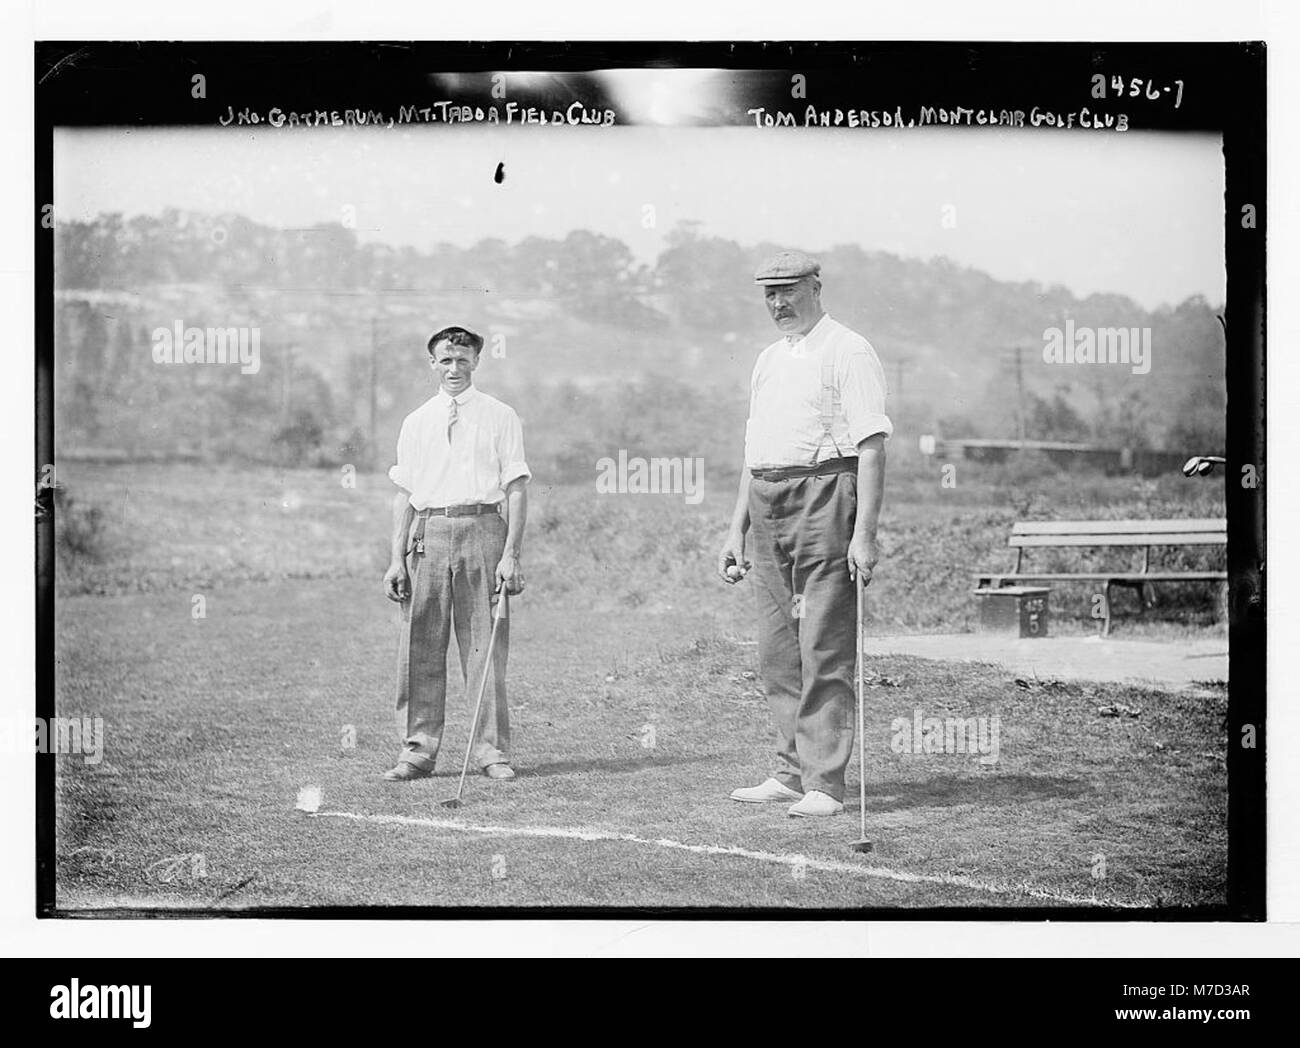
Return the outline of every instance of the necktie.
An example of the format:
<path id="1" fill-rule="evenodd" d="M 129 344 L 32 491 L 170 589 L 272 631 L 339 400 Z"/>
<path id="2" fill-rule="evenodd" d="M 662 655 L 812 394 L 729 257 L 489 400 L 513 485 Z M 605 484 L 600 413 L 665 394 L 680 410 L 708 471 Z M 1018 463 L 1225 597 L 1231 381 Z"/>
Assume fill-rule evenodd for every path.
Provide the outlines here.
<path id="1" fill-rule="evenodd" d="M 451 439 L 452 429 L 458 419 L 458 404 L 455 398 L 451 398 L 448 413 L 448 419 L 447 434 L 448 442 L 450 445 Z"/>

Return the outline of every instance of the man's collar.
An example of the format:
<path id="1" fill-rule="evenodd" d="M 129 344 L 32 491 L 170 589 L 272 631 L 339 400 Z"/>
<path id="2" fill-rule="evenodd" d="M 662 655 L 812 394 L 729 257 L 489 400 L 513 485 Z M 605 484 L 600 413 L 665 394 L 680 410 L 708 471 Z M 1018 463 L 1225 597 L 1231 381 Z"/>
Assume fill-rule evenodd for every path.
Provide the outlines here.
<path id="1" fill-rule="evenodd" d="M 829 313 L 824 312 L 815 325 L 804 335 L 800 335 L 796 334 L 783 336 L 785 342 L 791 347 L 798 346 L 818 335 L 830 319 Z"/>
<path id="2" fill-rule="evenodd" d="M 443 402 L 450 401 L 454 399 L 459 406 L 463 406 L 472 400 L 477 393 L 477 388 L 471 384 L 467 389 L 453 397 L 440 385 L 437 393 L 436 398 Z"/>

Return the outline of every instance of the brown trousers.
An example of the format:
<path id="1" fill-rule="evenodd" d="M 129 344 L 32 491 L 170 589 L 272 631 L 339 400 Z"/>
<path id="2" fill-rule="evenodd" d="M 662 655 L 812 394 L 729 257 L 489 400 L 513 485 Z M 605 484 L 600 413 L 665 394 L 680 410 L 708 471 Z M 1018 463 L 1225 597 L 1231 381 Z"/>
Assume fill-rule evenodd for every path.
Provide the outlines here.
<path id="1" fill-rule="evenodd" d="M 472 717 L 497 602 L 494 574 L 505 547 L 506 523 L 497 513 L 478 516 L 416 518 L 408 542 L 407 564 L 411 577 L 411 597 L 402 604 L 397 681 L 397 723 L 405 745 L 399 759 L 431 772 L 443 736 L 447 685 L 447 655 L 451 631 L 455 630 L 462 674 L 466 683 L 466 730 Z M 504 618 L 498 626 L 488 686 L 472 756 L 480 767 L 509 760 L 509 724 L 506 683 L 509 636 L 509 621 Z M 423 553 L 416 552 L 416 540 L 422 538 Z"/>
<path id="2" fill-rule="evenodd" d="M 789 788 L 804 792 L 818 790 L 842 801 L 845 790 L 845 773 L 854 741 L 856 630 L 855 588 L 847 569 L 847 553 L 855 522 L 857 479 L 853 472 L 771 481 L 753 477 L 750 488 L 751 547 L 760 616 L 759 650 L 761 675 L 777 736 L 777 766 L 773 776 Z"/>

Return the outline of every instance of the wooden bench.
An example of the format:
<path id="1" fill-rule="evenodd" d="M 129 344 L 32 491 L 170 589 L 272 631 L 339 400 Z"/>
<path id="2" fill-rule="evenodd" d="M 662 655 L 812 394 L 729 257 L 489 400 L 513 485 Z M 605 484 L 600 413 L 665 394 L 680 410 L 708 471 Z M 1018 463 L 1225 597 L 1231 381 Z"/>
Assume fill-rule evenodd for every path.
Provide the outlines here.
<path id="1" fill-rule="evenodd" d="M 1103 635 L 1109 635 L 1111 620 L 1110 590 L 1113 585 L 1133 586 L 1142 591 L 1152 583 L 1227 581 L 1227 571 L 1186 571 L 1150 570 L 1151 547 L 1198 546 L 1227 546 L 1226 519 L 1216 518 L 1192 519 L 1093 521 L 1016 522 L 1007 545 L 1016 550 L 1015 567 L 1008 573 L 976 573 L 976 592 L 1026 582 L 1079 581 L 1104 581 L 1105 589 Z M 1141 547 L 1143 552 L 1140 570 L 1090 572 L 1038 572 L 1022 570 L 1026 549 L 1060 547 Z"/>

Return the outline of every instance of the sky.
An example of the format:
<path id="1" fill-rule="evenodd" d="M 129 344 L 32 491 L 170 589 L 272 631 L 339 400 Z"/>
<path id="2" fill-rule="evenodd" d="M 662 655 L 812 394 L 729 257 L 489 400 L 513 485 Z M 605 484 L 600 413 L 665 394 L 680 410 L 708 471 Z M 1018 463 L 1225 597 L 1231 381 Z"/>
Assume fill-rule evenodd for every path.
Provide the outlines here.
<path id="1" fill-rule="evenodd" d="M 427 249 L 443 240 L 464 247 L 491 236 L 513 244 L 530 235 L 556 238 L 581 228 L 621 238 L 643 262 L 651 262 L 678 221 L 699 222 L 699 232 L 753 245 L 767 240 L 815 251 L 846 243 L 926 260 L 941 255 L 1004 280 L 1062 284 L 1080 298 L 1096 292 L 1126 294 L 1149 310 L 1199 294 L 1218 305 L 1225 296 L 1222 145 L 1218 135 L 1042 129 L 818 129 L 814 128 L 422 125 L 387 128 L 271 128 L 59 129 L 55 139 L 55 219 L 89 219 L 103 212 L 158 214 L 163 208 L 240 214 L 269 225 L 298 228 L 349 217 L 361 239 Z"/>

